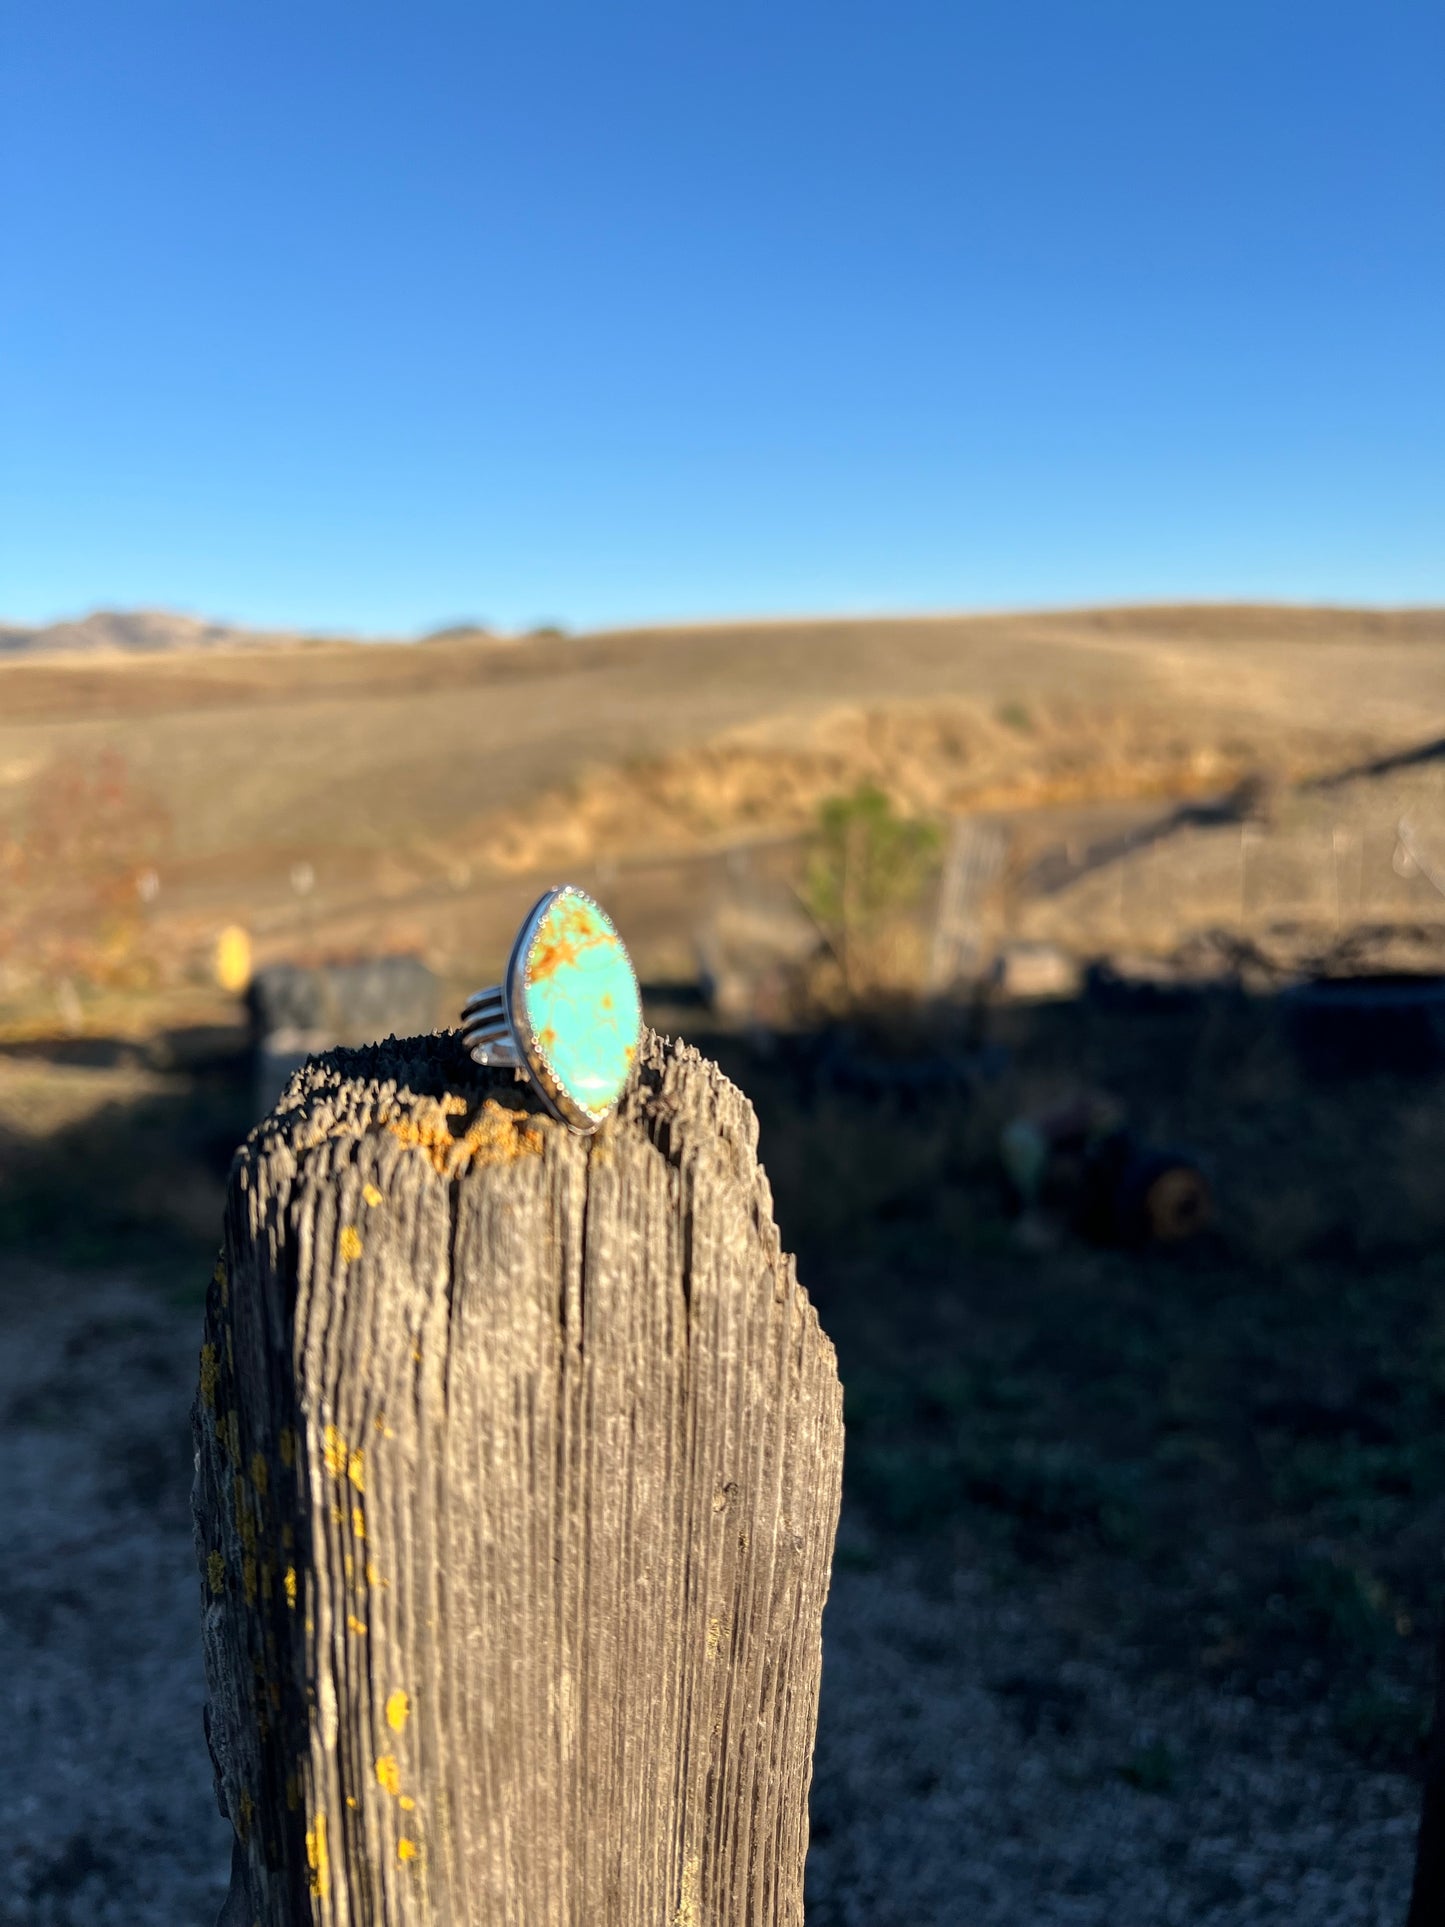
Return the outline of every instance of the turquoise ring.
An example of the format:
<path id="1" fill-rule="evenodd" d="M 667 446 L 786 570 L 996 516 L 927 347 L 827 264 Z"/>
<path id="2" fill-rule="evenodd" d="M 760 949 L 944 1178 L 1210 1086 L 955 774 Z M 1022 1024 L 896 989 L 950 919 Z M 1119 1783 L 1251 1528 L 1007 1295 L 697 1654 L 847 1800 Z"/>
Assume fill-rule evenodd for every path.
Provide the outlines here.
<path id="1" fill-rule="evenodd" d="M 549 1112 L 577 1133 L 592 1134 L 617 1105 L 632 1075 L 642 1031 L 641 999 L 634 968 L 614 924 L 598 904 L 577 886 L 565 883 L 543 893 L 516 933 L 503 982 L 475 993 L 462 1009 L 462 1034 L 472 1059 L 485 1066 L 510 1066 L 531 1081 Z"/>

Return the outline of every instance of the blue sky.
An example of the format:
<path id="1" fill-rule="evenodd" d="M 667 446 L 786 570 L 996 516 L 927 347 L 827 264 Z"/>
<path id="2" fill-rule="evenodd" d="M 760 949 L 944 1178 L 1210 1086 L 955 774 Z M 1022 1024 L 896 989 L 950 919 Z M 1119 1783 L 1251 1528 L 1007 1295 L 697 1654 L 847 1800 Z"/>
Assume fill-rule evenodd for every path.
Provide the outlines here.
<path id="1" fill-rule="evenodd" d="M 165 605 L 245 621 L 396 634 L 473 616 L 502 625 L 1231 597 L 1400 603 L 1445 597 L 1445 8 L 1388 0 L 969 0 L 740 4 L 331 5 L 315 0 L 48 0 L 6 10 L 0 57 L 0 617 L 36 622 L 101 606 Z"/>

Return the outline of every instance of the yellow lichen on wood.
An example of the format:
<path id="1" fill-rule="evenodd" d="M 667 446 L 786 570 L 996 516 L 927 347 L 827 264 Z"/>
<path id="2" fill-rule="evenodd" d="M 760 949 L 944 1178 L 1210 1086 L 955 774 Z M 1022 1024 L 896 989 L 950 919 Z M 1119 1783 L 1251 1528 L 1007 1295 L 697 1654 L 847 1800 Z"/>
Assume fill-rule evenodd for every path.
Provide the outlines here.
<path id="1" fill-rule="evenodd" d="M 308 1863 L 310 1870 L 310 1891 L 313 1897 L 328 1898 L 330 1889 L 330 1874 L 327 1841 L 327 1821 L 324 1813 L 318 1813 L 305 1837 Z"/>
<path id="2" fill-rule="evenodd" d="M 399 1804 L 402 1810 L 407 1811 L 411 1811 L 415 1810 L 416 1803 L 414 1799 L 406 1795 L 399 1795 Z"/>
<path id="3" fill-rule="evenodd" d="M 394 1755 L 387 1754 L 377 1757 L 374 1763 L 375 1776 L 379 1785 L 392 1797 L 400 1797 L 400 1773 L 398 1761 Z"/>
<path id="4" fill-rule="evenodd" d="M 218 1551 L 213 1551 L 208 1556 L 207 1567 L 209 1584 L 212 1593 L 218 1595 L 224 1592 L 225 1574 L 224 1556 Z"/>
<path id="5" fill-rule="evenodd" d="M 390 1694 L 385 1705 L 385 1715 L 388 1725 L 395 1731 L 400 1732 L 404 1727 L 410 1711 L 410 1698 L 404 1690 L 398 1689 Z"/>
<path id="6" fill-rule="evenodd" d="M 368 1625 L 353 1614 L 349 1614 L 347 1622 L 348 1628 L 355 1636 L 366 1636 L 369 1630 Z"/>
<path id="7" fill-rule="evenodd" d="M 351 1525 L 353 1536 L 358 1539 L 365 1540 L 366 1536 L 365 1517 L 363 1509 L 359 1506 L 353 1506 L 351 1513 Z"/>
<path id="8" fill-rule="evenodd" d="M 202 1346 L 200 1356 L 199 1387 L 202 1401 L 214 1411 L 216 1401 L 216 1391 L 219 1373 L 218 1360 L 215 1346 L 208 1343 Z"/>
<path id="9" fill-rule="evenodd" d="M 360 1258 L 363 1248 L 363 1243 L 358 1229 L 355 1225 L 347 1224 L 341 1231 L 339 1242 L 339 1253 L 344 1264 L 350 1265 Z"/>
<path id="10" fill-rule="evenodd" d="M 339 1482 L 345 1477 L 359 1493 L 365 1491 L 364 1451 L 360 1448 L 352 1448 L 334 1425 L 327 1425 L 324 1431 L 324 1454 L 326 1468 L 330 1475 Z M 336 1523 L 343 1523 L 343 1519 L 338 1518 Z"/>
<path id="11" fill-rule="evenodd" d="M 399 1860 L 404 1863 L 412 1861 L 416 1858 L 419 1851 L 416 1842 L 404 1836 L 398 1839 L 397 1851 Z"/>
<path id="12" fill-rule="evenodd" d="M 289 1609 L 295 1610 L 297 1598 L 297 1578 L 295 1566 L 287 1566 L 283 1578 L 283 1588 Z"/>
<path id="13" fill-rule="evenodd" d="M 382 1203 L 382 1192 L 373 1184 L 368 1181 L 363 1188 L 362 1196 L 368 1207 L 374 1208 Z"/>

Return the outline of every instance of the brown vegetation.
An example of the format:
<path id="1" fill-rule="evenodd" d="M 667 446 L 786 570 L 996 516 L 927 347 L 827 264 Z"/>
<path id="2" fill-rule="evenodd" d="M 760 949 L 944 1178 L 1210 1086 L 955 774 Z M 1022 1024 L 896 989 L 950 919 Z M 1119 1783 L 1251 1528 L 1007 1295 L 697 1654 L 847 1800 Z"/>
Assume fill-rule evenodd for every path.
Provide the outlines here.
<path id="1" fill-rule="evenodd" d="M 904 813 L 1091 808 L 1102 800 L 1213 796 L 1260 773 L 1259 792 L 1445 732 L 1445 614 L 1219 608 L 960 618 L 745 624 L 507 641 L 472 635 L 415 646 L 338 644 L 0 663 L 0 846 L 6 850 L 6 999 L 15 1010 L 55 968 L 33 933 L 56 926 L 34 826 L 71 771 L 120 755 L 148 824 L 112 818 L 115 889 L 154 869 L 146 939 L 171 981 L 203 973 L 218 930 L 239 922 L 256 938 L 257 955 L 419 943 L 444 971 L 504 941 L 525 882 L 665 855 L 687 862 L 703 850 L 805 828 L 829 796 L 872 782 Z M 83 984 L 108 978 L 106 914 L 75 905 L 73 970 Z M 76 792 L 68 835 L 85 845 L 99 796 Z"/>

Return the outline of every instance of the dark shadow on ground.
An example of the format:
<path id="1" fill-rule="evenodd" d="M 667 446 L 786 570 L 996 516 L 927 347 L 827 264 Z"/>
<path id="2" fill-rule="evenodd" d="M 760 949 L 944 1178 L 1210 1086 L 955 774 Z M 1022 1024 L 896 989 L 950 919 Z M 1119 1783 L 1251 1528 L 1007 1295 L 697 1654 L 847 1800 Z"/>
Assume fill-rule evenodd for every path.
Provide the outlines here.
<path id="1" fill-rule="evenodd" d="M 1094 992 L 1069 1002 L 936 1014 L 927 1029 L 887 1011 L 852 1024 L 752 1039 L 713 1029 L 695 998 L 652 996 L 648 1014 L 715 1056 L 755 1103 L 782 1236 L 837 1348 L 847 1401 L 849 1498 L 882 1538 L 909 1544 L 941 1573 L 967 1562 L 1032 1588 L 1047 1577 L 1052 1611 L 1082 1648 L 1094 1631 L 1125 1637 L 1156 1676 L 1210 1682 L 1266 1703 L 1327 1705 L 1336 1734 L 1364 1760 L 1417 1772 L 1430 1696 L 1445 1510 L 1445 1188 L 1438 1181 L 1445 1089 L 1437 1064 L 1384 1072 L 1356 1054 L 1331 1067 L 1302 1047 L 1284 1002 L 1208 986 L 1137 998 L 1096 978 Z M 134 1269 L 199 1305 L 217 1243 L 229 1157 L 253 1120 L 251 1062 L 235 1033 L 158 1038 L 142 1055 L 155 1077 L 144 1096 L 108 1103 L 42 1141 L 0 1133 L 0 1254 Z M 1144 1142 L 1188 1147 L 1209 1175 L 1216 1212 L 1208 1232 L 1178 1247 L 1094 1244 L 1061 1226 L 1022 1225 L 998 1152 L 1009 1120 L 1088 1089 L 1107 1092 Z M 29 1062 L 125 1067 L 133 1043 L 63 1040 L 15 1046 Z M 1045 1717 L 1020 1686 L 1021 1717 Z"/>

